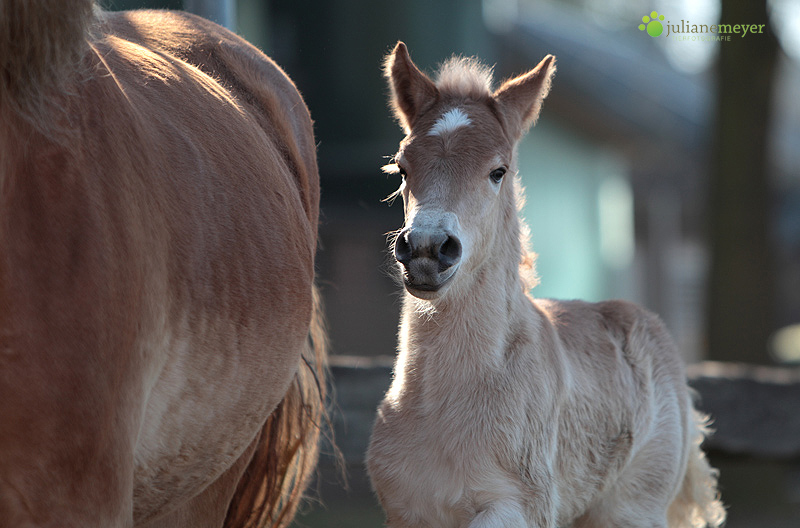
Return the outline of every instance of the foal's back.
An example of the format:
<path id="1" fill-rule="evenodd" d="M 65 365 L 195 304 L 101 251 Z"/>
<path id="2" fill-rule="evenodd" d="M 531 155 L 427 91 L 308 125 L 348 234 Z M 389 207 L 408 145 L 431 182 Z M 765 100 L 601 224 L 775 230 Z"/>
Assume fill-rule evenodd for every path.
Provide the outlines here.
<path id="1" fill-rule="evenodd" d="M 601 521 L 605 508 L 612 511 L 621 507 L 622 501 L 628 501 L 647 511 L 647 501 L 653 501 L 652 508 L 657 510 L 669 503 L 681 487 L 684 467 L 689 453 L 689 427 L 695 427 L 686 387 L 682 359 L 659 317 L 636 305 L 622 301 L 595 302 L 539 300 L 533 302 L 542 315 L 544 347 L 563 357 L 567 373 L 556 397 L 562 399 L 558 420 L 558 466 L 560 475 L 555 481 L 562 490 L 562 514 L 568 519 L 581 512 L 590 511 L 574 526 L 605 526 L 608 521 Z"/>

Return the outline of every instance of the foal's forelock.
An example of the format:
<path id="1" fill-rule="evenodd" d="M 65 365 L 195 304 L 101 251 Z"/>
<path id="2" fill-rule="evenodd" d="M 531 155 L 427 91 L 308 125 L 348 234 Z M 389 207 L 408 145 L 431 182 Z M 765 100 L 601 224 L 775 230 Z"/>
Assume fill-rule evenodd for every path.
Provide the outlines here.
<path id="1" fill-rule="evenodd" d="M 440 93 L 467 98 L 485 98 L 491 94 L 493 69 L 474 58 L 453 57 L 442 64 L 437 74 L 435 83 Z"/>

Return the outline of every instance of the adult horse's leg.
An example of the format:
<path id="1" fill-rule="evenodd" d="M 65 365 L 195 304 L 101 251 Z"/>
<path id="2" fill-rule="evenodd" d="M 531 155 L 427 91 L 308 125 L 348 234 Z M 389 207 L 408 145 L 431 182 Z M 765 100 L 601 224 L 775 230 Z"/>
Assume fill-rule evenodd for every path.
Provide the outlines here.
<path id="1" fill-rule="evenodd" d="M 86 374 L 85 363 L 72 363 L 80 349 L 66 350 L 54 346 L 46 351 L 17 346 L 0 351 L 0 459 L 0 527 L 35 527 L 126 527 L 132 524 L 133 431 L 131 422 L 123 417 L 130 407 L 107 397 L 106 391 L 109 380 L 94 372 Z M 51 369 L 70 364 L 60 376 Z"/>
<path id="2" fill-rule="evenodd" d="M 129 315 L 136 310 L 135 292 L 142 286 L 138 269 L 109 260 L 101 267 L 82 264 L 108 259 L 113 251 L 105 243 L 110 232 L 97 223 L 106 211 L 91 207 L 86 189 L 67 192 L 55 169 L 9 176 L 0 199 L 0 434 L 0 527 L 119 527 L 132 525 L 133 451 L 140 422 L 147 354 L 135 346 L 137 326 L 149 324 Z M 34 144 L 46 151 L 51 147 L 32 134 Z M 120 245 L 114 248 L 127 255 L 130 248 Z M 43 199 L 55 195 L 58 201 Z"/>
<path id="3" fill-rule="evenodd" d="M 72 69 L 85 50 L 84 30 L 91 20 L 93 0 L 2 0 L 0 32 L 0 183 L 0 526 L 129 527 L 132 521 L 133 448 L 140 416 L 142 358 L 130 347 L 137 327 L 118 308 L 125 305 L 141 286 L 141 275 L 123 266 L 105 265 L 112 252 L 129 258 L 125 248 L 109 249 L 106 243 L 113 230 L 96 229 L 107 211 L 89 207 L 99 196 L 68 172 L 68 159 L 58 147 L 37 132 L 62 118 L 63 107 L 45 104 L 49 96 L 71 80 Z"/>

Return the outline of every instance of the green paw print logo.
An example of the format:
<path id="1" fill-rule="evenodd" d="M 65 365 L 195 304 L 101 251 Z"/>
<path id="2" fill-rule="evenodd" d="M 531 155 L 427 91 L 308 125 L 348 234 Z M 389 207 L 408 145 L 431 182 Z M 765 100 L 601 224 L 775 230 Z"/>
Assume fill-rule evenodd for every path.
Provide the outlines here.
<path id="1" fill-rule="evenodd" d="M 646 15 L 641 18 L 643 23 L 638 26 L 639 30 L 643 31 L 646 29 L 647 33 L 652 37 L 656 37 L 661 35 L 663 31 L 663 26 L 661 22 L 659 22 L 664 20 L 664 15 L 659 15 L 656 11 L 652 11 L 649 16 Z"/>

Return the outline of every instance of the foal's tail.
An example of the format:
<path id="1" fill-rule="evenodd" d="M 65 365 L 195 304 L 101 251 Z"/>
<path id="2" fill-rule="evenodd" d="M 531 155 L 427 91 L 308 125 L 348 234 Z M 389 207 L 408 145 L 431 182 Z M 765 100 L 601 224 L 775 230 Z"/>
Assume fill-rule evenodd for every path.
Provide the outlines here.
<path id="1" fill-rule="evenodd" d="M 224 528 L 281 528 L 287 526 L 292 520 L 309 480 L 315 468 L 318 456 L 318 444 L 322 423 L 325 418 L 327 340 L 322 313 L 320 294 L 314 286 L 313 295 L 314 305 L 308 341 L 302 356 L 299 369 L 288 391 L 266 422 L 262 430 L 257 449 L 240 482 L 228 510 Z"/>
<path id="2" fill-rule="evenodd" d="M 700 446 L 708 431 L 708 418 L 695 410 L 691 408 L 692 416 L 690 422 L 691 432 L 689 440 L 689 451 L 687 469 L 681 489 L 668 510 L 668 524 L 670 528 L 692 528 L 719 527 L 725 522 L 726 513 L 717 490 L 717 482 L 718 470 L 712 468 Z"/>

